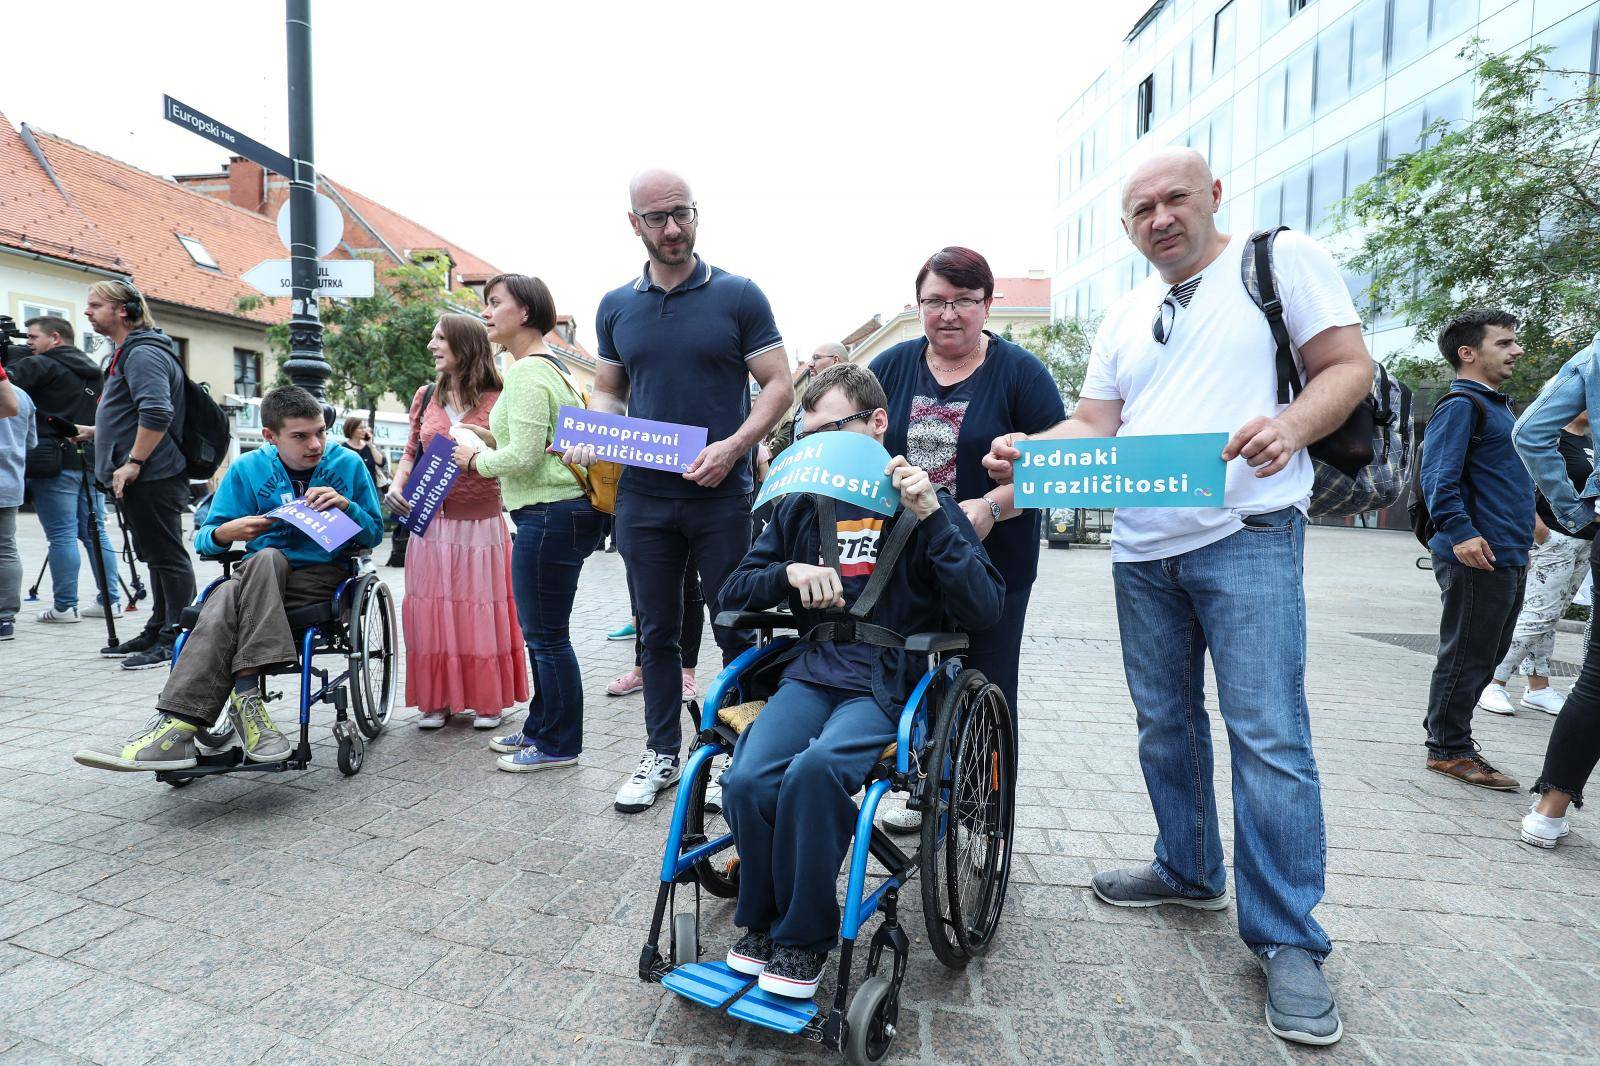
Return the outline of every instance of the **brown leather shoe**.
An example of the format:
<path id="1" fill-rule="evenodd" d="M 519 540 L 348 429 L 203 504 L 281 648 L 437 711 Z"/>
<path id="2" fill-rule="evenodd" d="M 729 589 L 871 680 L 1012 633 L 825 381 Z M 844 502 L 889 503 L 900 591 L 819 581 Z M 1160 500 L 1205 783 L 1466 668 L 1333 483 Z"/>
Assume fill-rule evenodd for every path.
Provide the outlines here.
<path id="1" fill-rule="evenodd" d="M 1479 755 L 1475 754 L 1456 758 L 1444 759 L 1427 758 L 1426 769 L 1474 786 L 1497 791 L 1516 791 L 1521 788 L 1518 782 L 1497 770 Z"/>

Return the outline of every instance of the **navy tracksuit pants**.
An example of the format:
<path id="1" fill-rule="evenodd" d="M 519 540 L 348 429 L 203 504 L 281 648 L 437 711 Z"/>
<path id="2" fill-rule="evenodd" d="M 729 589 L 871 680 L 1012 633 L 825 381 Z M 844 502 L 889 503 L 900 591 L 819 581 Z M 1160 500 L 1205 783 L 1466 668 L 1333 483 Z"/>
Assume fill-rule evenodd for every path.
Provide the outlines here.
<path id="1" fill-rule="evenodd" d="M 870 696 L 792 679 L 783 681 L 754 723 L 740 736 L 729 767 L 722 775 L 724 814 L 733 832 L 740 860 L 740 882 L 735 924 L 750 930 L 768 930 L 776 944 L 827 954 L 838 940 L 841 919 L 836 886 L 839 871 L 853 841 L 858 810 L 852 797 L 895 734 L 897 720 Z"/>

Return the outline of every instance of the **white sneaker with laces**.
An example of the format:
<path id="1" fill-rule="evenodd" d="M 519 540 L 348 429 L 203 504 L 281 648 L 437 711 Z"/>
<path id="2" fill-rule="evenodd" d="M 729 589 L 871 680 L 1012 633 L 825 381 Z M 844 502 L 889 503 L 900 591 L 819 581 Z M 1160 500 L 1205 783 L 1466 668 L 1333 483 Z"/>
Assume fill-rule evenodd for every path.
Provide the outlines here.
<path id="1" fill-rule="evenodd" d="M 678 756 L 655 752 L 647 748 L 642 755 L 638 766 L 632 776 L 619 789 L 614 802 L 614 808 L 621 813 L 639 813 L 649 808 L 655 801 L 657 794 L 677 782 L 681 773 Z"/>
<path id="2" fill-rule="evenodd" d="M 1507 694 L 1505 686 L 1495 682 L 1490 682 L 1482 692 L 1477 702 L 1477 706 L 1488 712 L 1508 716 L 1514 715 L 1514 709 Z"/>
<path id="3" fill-rule="evenodd" d="M 40 612 L 37 617 L 39 622 L 47 624 L 61 624 L 76 623 L 80 621 L 80 614 L 78 609 L 74 607 L 64 609 L 52 607 Z"/>
<path id="4" fill-rule="evenodd" d="M 906 807 L 882 812 L 880 818 L 884 828 L 893 833 L 908 834 L 920 831 L 922 823 L 922 812 Z"/>
<path id="5" fill-rule="evenodd" d="M 502 721 L 502 712 L 492 714 L 475 714 L 472 724 L 473 728 L 481 730 L 498 728 Z"/>
<path id="6" fill-rule="evenodd" d="M 422 711 L 418 720 L 418 728 L 428 730 L 443 728 L 447 724 L 449 717 L 449 712 L 445 710 Z"/>
<path id="7" fill-rule="evenodd" d="M 1534 846 L 1547 849 L 1554 848 L 1569 832 L 1568 819 L 1564 816 L 1560 818 L 1551 818 L 1539 813 L 1536 802 L 1522 820 L 1520 836 L 1523 841 Z"/>
<path id="8" fill-rule="evenodd" d="M 1539 710 L 1551 715 L 1559 715 L 1563 707 L 1565 698 L 1552 685 L 1539 689 L 1529 689 L 1520 700 L 1520 706 L 1532 710 Z"/>

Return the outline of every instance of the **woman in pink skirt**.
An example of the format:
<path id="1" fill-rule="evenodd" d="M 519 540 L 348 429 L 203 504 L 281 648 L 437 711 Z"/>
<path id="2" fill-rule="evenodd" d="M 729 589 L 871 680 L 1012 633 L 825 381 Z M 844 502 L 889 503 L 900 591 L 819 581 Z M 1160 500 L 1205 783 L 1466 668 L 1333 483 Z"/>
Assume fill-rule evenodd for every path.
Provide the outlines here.
<path id="1" fill-rule="evenodd" d="M 402 609 L 406 662 L 406 704 L 421 708 L 420 728 L 433 730 L 444 726 L 452 713 L 473 713 L 473 727 L 490 730 L 500 725 L 505 709 L 530 697 L 525 652 L 512 590 L 510 564 L 511 541 L 503 514 L 499 483 L 491 478 L 459 477 L 423 536 L 411 538 L 405 561 L 406 589 Z M 473 316 L 448 313 L 440 318 L 429 345 L 438 374 L 437 382 L 418 390 L 411 405 L 412 432 L 386 503 L 399 514 L 406 510 L 404 492 L 413 466 L 435 437 L 459 424 L 487 428 L 489 413 L 503 390 L 484 324 Z"/>

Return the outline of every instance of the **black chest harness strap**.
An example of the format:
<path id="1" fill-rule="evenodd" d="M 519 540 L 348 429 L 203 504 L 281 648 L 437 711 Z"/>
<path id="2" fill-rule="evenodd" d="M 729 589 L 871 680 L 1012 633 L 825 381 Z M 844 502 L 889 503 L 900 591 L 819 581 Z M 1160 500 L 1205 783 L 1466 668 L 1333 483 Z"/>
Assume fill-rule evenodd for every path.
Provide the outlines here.
<path id="1" fill-rule="evenodd" d="M 801 639 L 808 642 L 856 642 L 894 649 L 904 649 L 905 638 L 891 629 L 864 621 L 880 598 L 899 559 L 919 522 L 914 515 L 903 509 L 892 518 L 887 536 L 881 541 L 873 572 L 854 604 L 846 611 L 825 612 L 825 620 L 812 627 Z M 831 497 L 815 496 L 822 563 L 837 572 L 840 567 L 835 501 Z"/>

